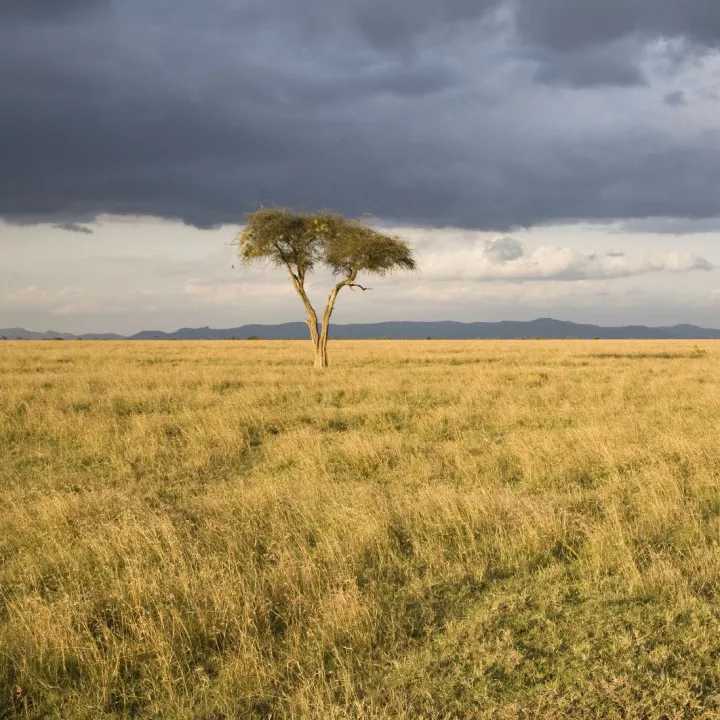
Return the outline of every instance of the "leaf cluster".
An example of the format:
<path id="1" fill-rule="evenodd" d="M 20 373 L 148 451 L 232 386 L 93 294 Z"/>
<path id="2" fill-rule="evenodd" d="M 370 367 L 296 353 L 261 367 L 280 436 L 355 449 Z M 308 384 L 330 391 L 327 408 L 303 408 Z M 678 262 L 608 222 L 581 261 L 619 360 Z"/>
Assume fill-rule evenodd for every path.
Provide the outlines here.
<path id="1" fill-rule="evenodd" d="M 286 266 L 298 279 L 302 279 L 318 265 L 327 266 L 335 275 L 353 276 L 362 271 L 383 275 L 398 270 L 415 270 L 417 266 L 411 249 L 407 242 L 396 236 L 384 234 L 369 227 L 361 221 L 346 219 L 340 214 L 331 212 L 307 213 L 294 213 L 285 207 L 273 208 L 262 208 L 248 215 L 246 226 L 237 237 L 241 259 L 247 263 L 264 260 L 278 266 Z"/>

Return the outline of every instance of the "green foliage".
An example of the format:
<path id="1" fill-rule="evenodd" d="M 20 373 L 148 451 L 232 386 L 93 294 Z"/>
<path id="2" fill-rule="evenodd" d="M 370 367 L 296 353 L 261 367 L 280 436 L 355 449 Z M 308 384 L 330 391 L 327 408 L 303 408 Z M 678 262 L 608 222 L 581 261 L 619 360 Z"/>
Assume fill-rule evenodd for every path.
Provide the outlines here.
<path id="1" fill-rule="evenodd" d="M 256 212 L 248 214 L 246 227 L 238 236 L 241 259 L 246 262 L 261 260 L 267 260 L 278 266 L 288 266 L 300 277 L 313 270 L 322 257 L 322 244 L 324 236 L 329 230 L 329 226 L 321 222 L 322 218 L 318 216 L 312 217 L 307 214 L 294 214 L 285 208 L 262 208 Z"/>
<path id="2" fill-rule="evenodd" d="M 325 244 L 324 262 L 335 274 L 350 275 L 354 272 L 365 271 L 382 276 L 397 269 L 413 271 L 417 266 L 408 243 L 396 236 L 389 236 L 367 227 L 356 221 L 347 221 L 336 234 L 328 238 Z"/>
<path id="3" fill-rule="evenodd" d="M 264 260 L 278 266 L 286 266 L 301 280 L 318 265 L 326 265 L 334 274 L 350 276 L 362 271 L 383 275 L 398 269 L 413 270 L 417 267 L 409 245 L 401 238 L 376 231 L 358 220 L 349 220 L 334 212 L 292 213 L 288 208 L 263 208 L 247 215 L 247 225 L 238 237 L 241 259 L 245 262 Z"/>

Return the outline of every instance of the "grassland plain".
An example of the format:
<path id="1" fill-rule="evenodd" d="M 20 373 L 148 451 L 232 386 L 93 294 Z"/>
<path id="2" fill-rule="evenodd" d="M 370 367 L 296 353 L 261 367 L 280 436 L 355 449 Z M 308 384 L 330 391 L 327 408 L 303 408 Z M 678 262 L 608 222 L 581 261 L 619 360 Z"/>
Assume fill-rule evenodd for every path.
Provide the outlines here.
<path id="1" fill-rule="evenodd" d="M 246 718 L 717 718 L 720 706 L 720 344 L 658 341 L 346 341 L 331 343 L 332 368 L 323 374 L 312 371 L 308 342 L 28 342 L 0 342 L 0 717 L 84 719 L 119 717 L 224 720 Z"/>

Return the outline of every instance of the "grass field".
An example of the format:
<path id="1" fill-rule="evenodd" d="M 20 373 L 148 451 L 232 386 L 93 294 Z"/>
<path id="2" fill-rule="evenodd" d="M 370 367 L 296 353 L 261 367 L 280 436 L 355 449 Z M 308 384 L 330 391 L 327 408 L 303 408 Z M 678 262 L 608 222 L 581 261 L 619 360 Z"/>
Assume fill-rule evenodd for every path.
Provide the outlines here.
<path id="1" fill-rule="evenodd" d="M 720 710 L 720 342 L 565 341 L 344 341 L 331 343 L 331 369 L 313 372 L 309 342 L 2 342 L 0 355 L 0 718 L 323 718 L 717 718 Z"/>

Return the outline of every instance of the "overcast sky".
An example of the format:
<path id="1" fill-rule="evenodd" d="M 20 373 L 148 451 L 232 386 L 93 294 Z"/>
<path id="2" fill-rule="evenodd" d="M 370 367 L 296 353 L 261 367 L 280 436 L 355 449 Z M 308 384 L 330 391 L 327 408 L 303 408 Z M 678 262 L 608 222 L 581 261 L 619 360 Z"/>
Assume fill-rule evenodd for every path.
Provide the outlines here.
<path id="1" fill-rule="evenodd" d="M 0 15 L 0 325 L 74 332 L 119 331 L 300 320 L 301 304 L 278 271 L 238 268 L 230 244 L 245 214 L 263 202 L 370 215 L 379 226 L 401 232 L 418 248 L 420 274 L 369 282 L 375 292 L 341 295 L 336 322 L 418 319 L 488 320 L 551 317 L 608 324 L 693 322 L 720 328 L 720 2 L 714 0 L 154 0 L 2 0 Z M 312 282 L 317 298 L 326 292 L 327 277 Z"/>

